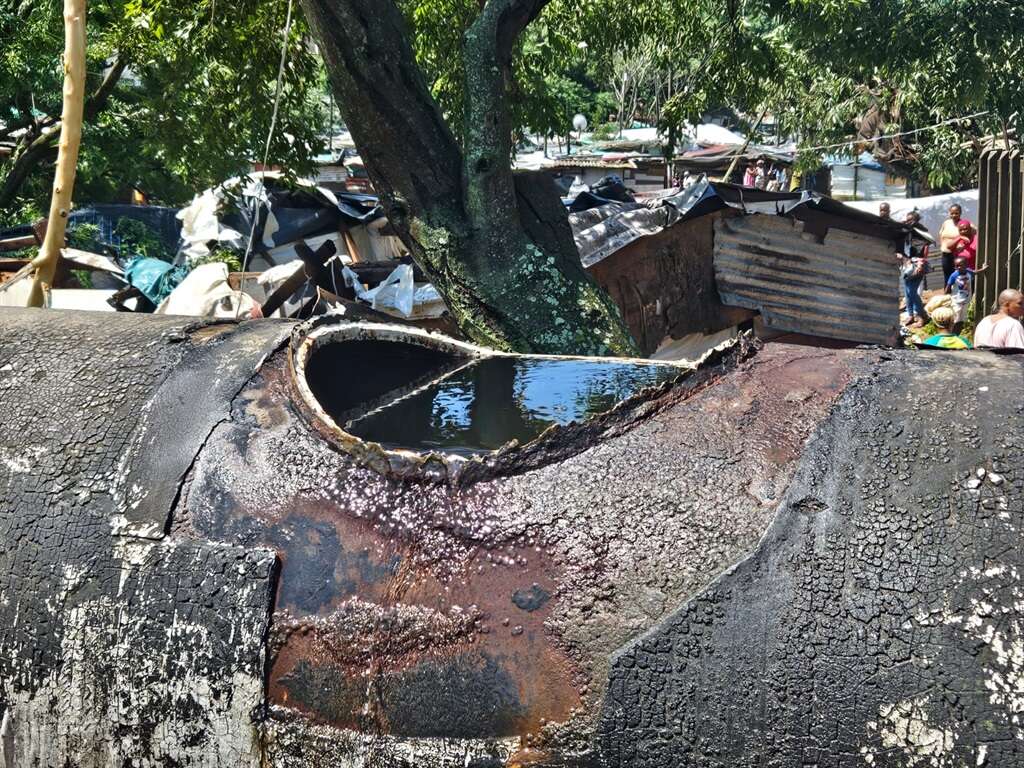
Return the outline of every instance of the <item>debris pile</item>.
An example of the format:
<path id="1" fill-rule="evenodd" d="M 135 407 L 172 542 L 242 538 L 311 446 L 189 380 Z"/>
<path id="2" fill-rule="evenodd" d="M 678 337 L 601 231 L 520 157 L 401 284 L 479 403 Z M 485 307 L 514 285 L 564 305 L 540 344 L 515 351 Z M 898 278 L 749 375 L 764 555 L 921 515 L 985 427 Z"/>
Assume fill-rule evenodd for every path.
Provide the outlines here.
<path id="1" fill-rule="evenodd" d="M 390 229 L 375 195 L 339 191 L 270 171 L 233 178 L 199 194 L 181 211 L 149 206 L 99 206 L 74 213 L 69 221 L 67 244 L 47 305 L 55 308 L 136 312 L 216 318 L 269 317 L 305 318 L 330 312 L 365 319 L 405 322 L 457 334 L 441 296 L 414 265 L 399 238 Z M 0 306 L 24 306 L 31 284 L 32 262 L 48 228 L 46 220 L 0 232 Z"/>

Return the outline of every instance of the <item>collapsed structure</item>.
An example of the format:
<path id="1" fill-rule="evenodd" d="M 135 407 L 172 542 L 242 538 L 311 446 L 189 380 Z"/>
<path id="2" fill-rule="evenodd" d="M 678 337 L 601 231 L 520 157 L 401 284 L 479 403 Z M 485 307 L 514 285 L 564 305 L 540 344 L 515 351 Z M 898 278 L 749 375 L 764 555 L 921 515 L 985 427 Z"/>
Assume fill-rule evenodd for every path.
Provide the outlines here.
<path id="1" fill-rule="evenodd" d="M 1024 755 L 1020 527 L 1024 522 L 1020 361 L 1014 357 L 756 346 L 744 337 L 696 366 L 605 360 L 596 372 L 587 360 L 498 355 L 414 329 L 341 323 L 336 320 L 197 323 L 181 318 L 3 310 L 0 344 L 0 568 L 0 766 L 328 766 L 669 765 L 1012 765 Z M 533 389 L 530 371 L 539 363 L 568 367 Z M 388 431 L 387 413 L 411 430 Z"/>

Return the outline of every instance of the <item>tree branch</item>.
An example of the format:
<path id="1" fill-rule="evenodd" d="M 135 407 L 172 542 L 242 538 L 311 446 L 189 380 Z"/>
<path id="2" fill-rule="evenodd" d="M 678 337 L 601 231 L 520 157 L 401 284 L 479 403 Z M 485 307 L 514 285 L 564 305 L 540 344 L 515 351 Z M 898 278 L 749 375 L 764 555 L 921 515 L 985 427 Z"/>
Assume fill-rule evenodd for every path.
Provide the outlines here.
<path id="1" fill-rule="evenodd" d="M 96 91 L 86 100 L 84 115 L 86 123 L 92 120 L 106 107 L 110 97 L 127 68 L 128 64 L 127 60 L 120 55 L 116 55 L 108 70 Z"/>
<path id="2" fill-rule="evenodd" d="M 35 168 L 45 160 L 56 157 L 57 149 L 54 143 L 61 130 L 61 121 L 51 116 L 46 116 L 34 124 L 39 132 L 15 158 L 12 166 L 0 185 L 0 209 L 10 205 L 18 191 Z M 117 55 L 96 91 L 86 100 L 84 110 L 84 120 L 88 122 L 94 120 L 107 105 L 110 97 L 120 80 L 127 67 L 127 60 Z"/>
<path id="3" fill-rule="evenodd" d="M 60 135 L 60 120 L 43 129 L 39 135 L 21 152 L 17 155 L 11 168 L 0 185 L 0 208 L 5 208 L 11 204 L 18 191 L 33 170 L 45 159 L 57 156 L 57 148 L 52 141 Z"/>

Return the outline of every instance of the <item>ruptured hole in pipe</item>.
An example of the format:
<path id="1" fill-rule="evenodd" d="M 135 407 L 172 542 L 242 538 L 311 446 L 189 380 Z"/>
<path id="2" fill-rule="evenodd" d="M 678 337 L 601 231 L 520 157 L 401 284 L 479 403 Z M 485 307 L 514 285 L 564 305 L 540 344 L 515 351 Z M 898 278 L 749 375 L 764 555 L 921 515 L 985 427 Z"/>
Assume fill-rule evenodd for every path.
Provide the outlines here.
<path id="1" fill-rule="evenodd" d="M 443 350 L 410 343 L 373 340 L 347 340 L 322 344 L 311 355 L 306 367 L 306 379 L 311 391 L 326 413 L 342 428 L 349 422 L 412 391 L 465 364 L 469 358 Z"/>
<path id="2" fill-rule="evenodd" d="M 680 370 L 677 366 L 602 359 L 549 358 L 508 356 L 473 357 L 396 341 L 356 340 L 323 344 L 312 352 L 306 370 L 309 387 L 327 414 L 347 433 L 392 449 L 448 453 L 467 456 L 495 451 L 514 439 L 524 445 L 552 426 L 581 422 L 612 409 L 615 405 L 646 388 L 677 378 Z"/>

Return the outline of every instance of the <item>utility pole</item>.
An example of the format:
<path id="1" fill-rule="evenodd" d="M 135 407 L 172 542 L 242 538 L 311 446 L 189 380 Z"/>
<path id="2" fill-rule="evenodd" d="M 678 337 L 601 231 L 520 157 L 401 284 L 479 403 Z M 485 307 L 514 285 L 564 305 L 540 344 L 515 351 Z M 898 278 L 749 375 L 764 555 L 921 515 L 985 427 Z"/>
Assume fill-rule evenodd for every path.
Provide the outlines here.
<path id="1" fill-rule="evenodd" d="M 86 0 L 64 0 L 64 24 L 65 38 L 63 104 L 57 162 L 46 234 L 39 255 L 32 261 L 35 272 L 28 302 L 29 307 L 44 307 L 52 284 L 65 239 L 67 220 L 70 212 L 82 131 L 86 70 L 85 61 L 86 39 Z"/>

